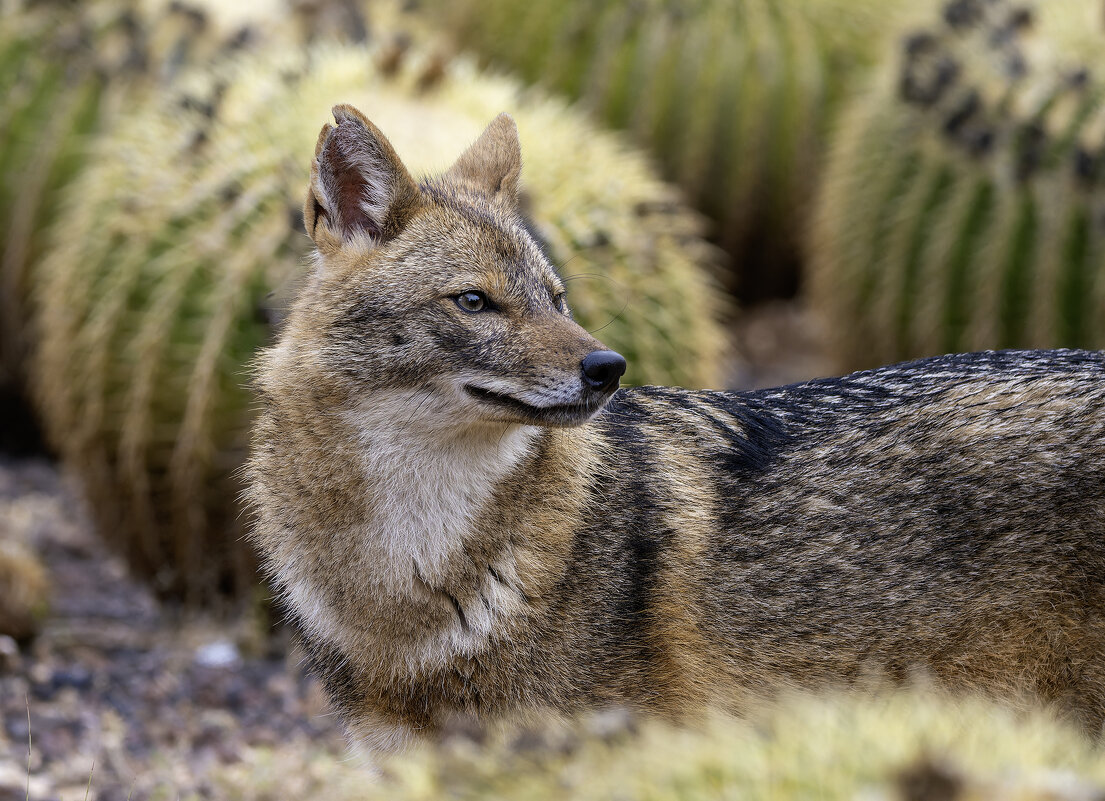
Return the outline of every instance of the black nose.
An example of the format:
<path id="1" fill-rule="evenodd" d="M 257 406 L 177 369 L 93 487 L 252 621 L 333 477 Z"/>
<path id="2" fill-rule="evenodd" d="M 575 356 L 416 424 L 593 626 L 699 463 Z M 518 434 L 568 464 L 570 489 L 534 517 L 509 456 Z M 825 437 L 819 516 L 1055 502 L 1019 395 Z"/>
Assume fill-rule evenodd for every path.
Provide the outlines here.
<path id="1" fill-rule="evenodd" d="M 595 389 L 607 389 L 617 386 L 619 378 L 624 374 L 627 365 L 625 359 L 616 352 L 608 350 L 600 350 L 589 353 L 581 362 L 582 371 L 585 382 Z"/>

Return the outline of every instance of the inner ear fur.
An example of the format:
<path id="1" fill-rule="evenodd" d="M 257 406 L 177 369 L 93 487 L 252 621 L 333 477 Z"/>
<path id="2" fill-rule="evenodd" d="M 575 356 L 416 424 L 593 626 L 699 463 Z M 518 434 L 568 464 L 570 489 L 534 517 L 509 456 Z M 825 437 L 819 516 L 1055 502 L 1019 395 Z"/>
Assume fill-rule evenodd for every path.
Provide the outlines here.
<path id="1" fill-rule="evenodd" d="M 503 201 L 513 207 L 517 207 L 521 164 L 521 154 L 517 128 L 513 118 L 505 113 L 500 113 L 489 125 L 477 140 L 465 151 L 445 174 L 446 178 L 462 182 Z"/>
<path id="2" fill-rule="evenodd" d="M 307 232 L 321 249 L 336 247 L 357 236 L 367 235 L 376 244 L 387 242 L 402 230 L 422 202 L 420 191 L 386 137 L 357 109 L 348 105 L 337 105 L 332 110 L 336 125 L 324 124 L 317 140 L 309 188 L 304 207 L 304 221 Z"/>

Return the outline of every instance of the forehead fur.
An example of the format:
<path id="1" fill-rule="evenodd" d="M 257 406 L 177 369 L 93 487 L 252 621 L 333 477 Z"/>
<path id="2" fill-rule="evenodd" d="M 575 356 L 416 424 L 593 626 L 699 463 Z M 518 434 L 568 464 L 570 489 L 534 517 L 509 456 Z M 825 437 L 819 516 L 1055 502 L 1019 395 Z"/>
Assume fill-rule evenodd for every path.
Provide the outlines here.
<path id="1" fill-rule="evenodd" d="M 465 186 L 456 184 L 443 177 L 424 180 L 420 186 L 426 205 L 422 215 L 425 225 L 419 228 L 440 234 L 431 245 L 441 248 L 443 255 L 467 257 L 469 266 L 479 269 L 490 257 L 496 260 L 496 267 L 509 266 L 521 276 L 538 279 L 541 283 L 561 290 L 563 286 L 543 249 L 535 239 L 524 220 L 512 206 Z"/>

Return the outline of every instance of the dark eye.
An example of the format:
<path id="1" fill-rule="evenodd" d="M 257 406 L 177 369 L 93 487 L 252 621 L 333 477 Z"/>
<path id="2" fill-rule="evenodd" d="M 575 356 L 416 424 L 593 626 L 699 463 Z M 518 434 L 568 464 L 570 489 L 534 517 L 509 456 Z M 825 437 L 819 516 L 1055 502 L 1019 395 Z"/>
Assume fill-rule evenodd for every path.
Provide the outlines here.
<path id="1" fill-rule="evenodd" d="M 458 306 L 463 310 L 469 312 L 479 312 L 491 308 L 486 296 L 482 292 L 470 291 L 457 295 L 455 299 Z"/>
<path id="2" fill-rule="evenodd" d="M 562 291 L 554 296 L 553 300 L 557 309 L 562 312 L 567 312 L 568 308 L 566 298 L 566 293 Z"/>

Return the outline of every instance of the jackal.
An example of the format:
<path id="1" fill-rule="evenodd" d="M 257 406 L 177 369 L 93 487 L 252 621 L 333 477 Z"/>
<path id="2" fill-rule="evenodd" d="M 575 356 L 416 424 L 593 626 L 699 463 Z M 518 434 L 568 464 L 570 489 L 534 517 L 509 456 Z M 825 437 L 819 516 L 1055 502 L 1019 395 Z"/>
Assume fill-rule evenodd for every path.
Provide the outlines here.
<path id="1" fill-rule="evenodd" d="M 355 744 L 392 748 L 461 714 L 490 719 L 545 710 L 563 714 L 608 704 L 680 719 L 712 706 L 729 710 L 784 689 L 850 686 L 873 677 L 897 683 L 921 675 L 951 688 L 1056 705 L 1092 731 L 1101 728 L 1105 705 L 1105 356 L 1078 351 L 992 352 L 946 356 L 764 391 L 734 393 L 651 387 L 617 390 L 626 363 L 573 321 L 563 284 L 516 210 L 521 165 L 516 126 L 502 114 L 444 175 L 415 182 L 381 132 L 356 109 L 339 105 L 318 138 L 304 217 L 317 255 L 277 343 L 261 355 L 255 380 L 261 405 L 248 472 L 254 541 Z"/>

